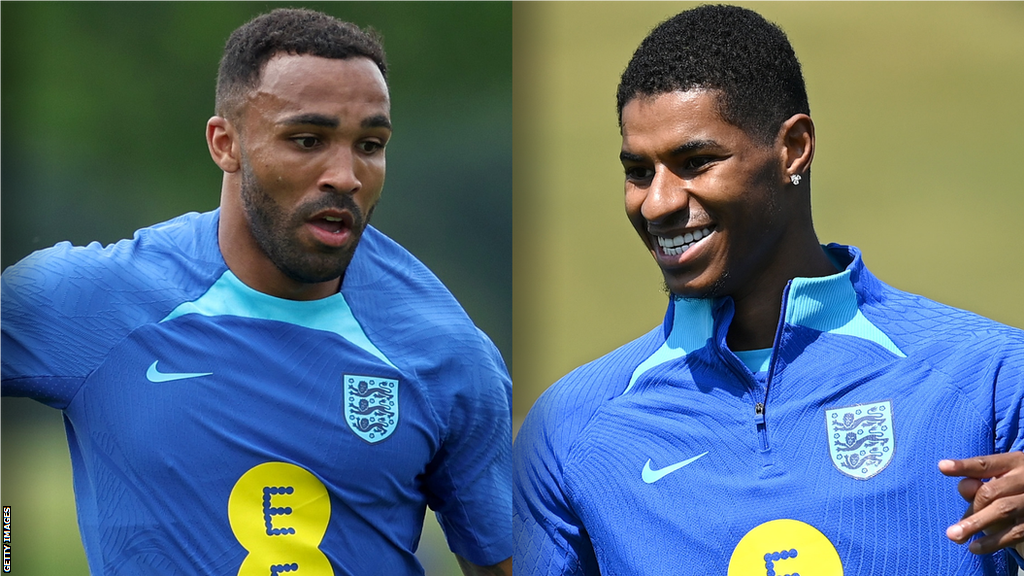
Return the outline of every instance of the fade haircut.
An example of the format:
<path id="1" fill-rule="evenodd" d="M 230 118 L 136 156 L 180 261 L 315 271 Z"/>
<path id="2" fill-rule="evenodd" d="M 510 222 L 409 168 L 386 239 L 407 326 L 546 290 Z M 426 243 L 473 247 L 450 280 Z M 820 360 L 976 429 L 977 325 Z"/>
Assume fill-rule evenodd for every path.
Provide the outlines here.
<path id="1" fill-rule="evenodd" d="M 713 90 L 718 92 L 717 110 L 723 120 L 740 128 L 763 144 L 772 144 L 783 122 L 796 113 L 809 114 L 809 106 L 800 64 L 784 32 L 755 12 L 735 6 L 703 5 L 683 12 L 658 25 L 641 43 L 622 75 L 617 92 L 617 109 L 620 127 L 623 107 L 633 98 L 655 96 L 674 91 Z"/>
<path id="2" fill-rule="evenodd" d="M 387 65 L 380 35 L 370 27 L 364 31 L 354 24 L 342 21 L 323 13 L 305 9 L 276 9 L 257 17 L 235 30 L 227 40 L 218 73 L 215 110 L 217 115 L 233 120 L 241 110 L 246 94 L 259 85 L 263 68 L 267 62 L 277 54 L 308 55 L 336 59 L 367 57 L 375 63 L 386 81 L 387 77 Z"/>

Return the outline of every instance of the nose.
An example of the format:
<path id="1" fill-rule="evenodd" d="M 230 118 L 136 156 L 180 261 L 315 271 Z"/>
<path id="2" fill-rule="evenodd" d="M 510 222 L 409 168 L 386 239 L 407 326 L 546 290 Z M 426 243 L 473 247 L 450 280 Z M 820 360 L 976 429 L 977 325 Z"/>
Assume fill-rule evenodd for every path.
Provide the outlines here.
<path id="1" fill-rule="evenodd" d="M 336 192 L 352 194 L 358 191 L 361 187 L 361 182 L 358 173 L 360 160 L 350 148 L 343 146 L 338 146 L 334 153 L 326 157 L 318 183 L 319 189 L 326 192 Z"/>
<path id="2" fill-rule="evenodd" d="M 677 215 L 681 216 L 685 220 L 688 216 L 688 212 L 690 196 L 686 181 L 680 178 L 664 166 L 657 166 L 646 195 L 641 206 L 641 214 L 647 222 L 657 224 Z"/>

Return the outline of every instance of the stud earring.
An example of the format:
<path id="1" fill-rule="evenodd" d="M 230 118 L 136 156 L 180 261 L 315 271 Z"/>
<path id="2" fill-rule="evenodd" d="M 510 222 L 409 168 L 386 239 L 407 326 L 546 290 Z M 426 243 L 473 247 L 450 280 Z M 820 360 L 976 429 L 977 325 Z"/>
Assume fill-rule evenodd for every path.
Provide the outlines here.
<path id="1" fill-rule="evenodd" d="M 800 184 L 802 178 L 801 175 L 795 174 L 790 175 L 790 179 L 793 185 L 796 186 Z"/>

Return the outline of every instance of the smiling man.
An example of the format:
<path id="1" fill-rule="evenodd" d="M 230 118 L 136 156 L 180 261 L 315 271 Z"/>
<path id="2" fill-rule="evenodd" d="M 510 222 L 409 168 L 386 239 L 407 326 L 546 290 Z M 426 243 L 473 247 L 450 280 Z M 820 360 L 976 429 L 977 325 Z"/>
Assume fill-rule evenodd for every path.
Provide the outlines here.
<path id="1" fill-rule="evenodd" d="M 80 527 L 91 571 L 96 574 L 423 574 L 415 555 L 427 506 L 435 510 L 466 574 L 511 574 L 510 483 L 510 382 L 501 357 L 439 281 L 404 249 L 368 225 L 385 181 L 385 148 L 392 132 L 384 50 L 376 36 L 316 11 L 276 10 L 242 26 L 228 39 L 218 78 L 216 112 L 205 131 L 211 156 L 224 173 L 220 209 L 206 214 L 187 214 L 109 246 L 74 247 L 66 243 L 33 254 L 3 273 L 3 394 L 31 397 L 63 411 L 71 452 Z"/>
<path id="2" fill-rule="evenodd" d="M 1024 332 L 890 288 L 870 273 L 856 247 L 819 244 L 811 220 L 810 188 L 815 136 L 800 66 L 784 33 L 752 11 L 730 6 L 703 6 L 682 13 L 655 28 L 637 50 L 621 78 L 618 94 L 627 216 L 662 271 L 670 299 L 664 323 L 641 338 L 566 375 L 540 398 L 521 428 L 515 446 L 514 526 L 518 574 L 815 574 L 821 576 L 885 574 L 1016 574 L 1015 546 L 1024 539 L 1024 424 Z"/>

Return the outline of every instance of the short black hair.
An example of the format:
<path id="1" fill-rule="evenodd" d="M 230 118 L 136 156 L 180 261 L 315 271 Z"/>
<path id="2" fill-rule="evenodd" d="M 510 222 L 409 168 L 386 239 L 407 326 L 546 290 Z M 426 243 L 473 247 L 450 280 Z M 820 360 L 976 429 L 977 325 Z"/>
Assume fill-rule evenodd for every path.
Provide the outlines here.
<path id="1" fill-rule="evenodd" d="M 782 123 L 796 113 L 809 114 L 809 106 L 800 64 L 784 32 L 754 11 L 734 6 L 720 5 L 703 5 L 683 12 L 658 25 L 641 43 L 622 75 L 617 92 L 617 108 L 620 126 L 623 107 L 633 98 L 696 89 L 719 91 L 718 111 L 723 120 L 742 129 L 763 143 L 772 143 Z"/>
<path id="2" fill-rule="evenodd" d="M 306 9 L 276 9 L 251 20 L 234 31 L 227 40 L 219 68 L 216 92 L 216 114 L 231 119 L 238 111 L 246 93 L 258 85 L 264 65 L 277 54 L 308 55 L 337 59 L 346 59 L 354 57 L 366 57 L 374 62 L 387 81 L 386 59 L 380 35 L 371 28 L 363 30 L 354 24 L 343 21 L 323 13 Z"/>

